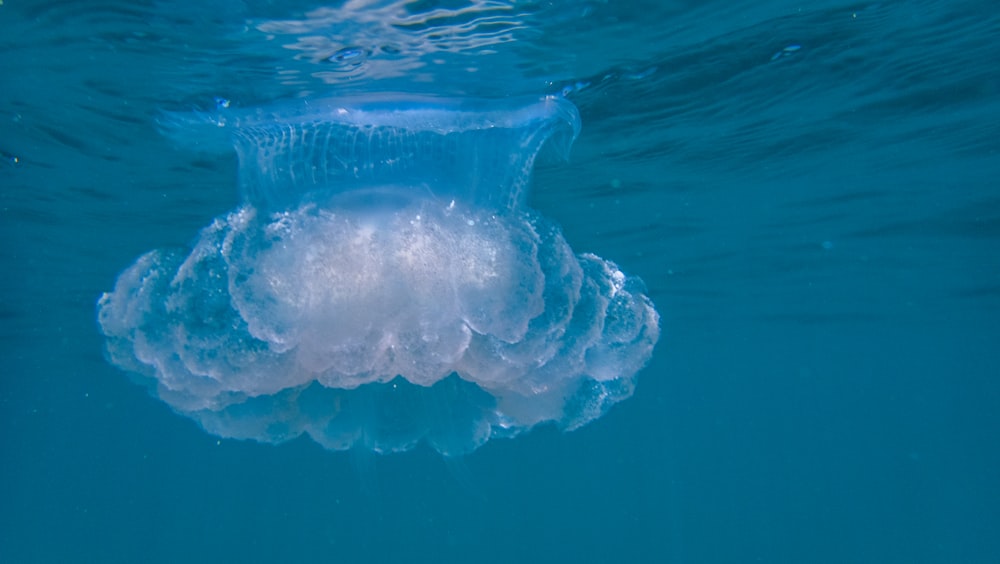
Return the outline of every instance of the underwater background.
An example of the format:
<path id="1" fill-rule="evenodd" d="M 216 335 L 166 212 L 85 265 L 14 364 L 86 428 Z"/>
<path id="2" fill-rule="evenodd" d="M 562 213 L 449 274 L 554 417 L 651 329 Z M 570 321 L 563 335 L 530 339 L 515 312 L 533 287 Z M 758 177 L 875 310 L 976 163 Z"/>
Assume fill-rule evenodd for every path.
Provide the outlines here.
<path id="1" fill-rule="evenodd" d="M 88 2 L 0 2 L 0 529 L 0 562 L 873 562 L 995 562 L 1000 560 L 1000 102 L 1000 8 L 988 1 L 813 2 L 353 1 Z M 199 229 L 237 205 L 236 158 L 201 155 L 175 146 L 156 129 L 161 112 L 256 106 L 280 99 L 393 92 L 460 97 L 565 96 L 579 108 L 583 128 L 566 161 L 546 160 L 537 167 L 528 204 L 559 224 L 573 250 L 607 257 L 643 281 L 660 314 L 661 337 L 632 397 L 580 430 L 565 433 L 546 425 L 511 440 L 497 439 L 461 459 L 446 459 L 426 446 L 391 456 L 327 451 L 303 437 L 279 446 L 216 438 L 176 414 L 106 361 L 95 305 L 125 267 L 150 248 L 190 246 Z"/>

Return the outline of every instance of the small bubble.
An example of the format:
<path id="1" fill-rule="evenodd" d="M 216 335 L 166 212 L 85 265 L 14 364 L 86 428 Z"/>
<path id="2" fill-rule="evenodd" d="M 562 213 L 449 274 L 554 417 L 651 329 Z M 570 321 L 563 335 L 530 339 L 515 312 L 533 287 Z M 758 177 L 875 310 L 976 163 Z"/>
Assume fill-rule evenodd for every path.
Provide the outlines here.
<path id="1" fill-rule="evenodd" d="M 0 152 L 0 156 L 8 165 L 13 166 L 20 165 L 21 161 L 19 156 L 1 151 Z"/>

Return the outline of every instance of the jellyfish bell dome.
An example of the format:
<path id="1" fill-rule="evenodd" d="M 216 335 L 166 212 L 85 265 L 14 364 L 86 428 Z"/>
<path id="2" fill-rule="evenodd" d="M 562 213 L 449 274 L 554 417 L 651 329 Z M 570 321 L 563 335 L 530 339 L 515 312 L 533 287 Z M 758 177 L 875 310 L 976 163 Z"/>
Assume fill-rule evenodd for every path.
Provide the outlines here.
<path id="1" fill-rule="evenodd" d="M 140 377 L 157 397 L 216 435 L 278 443 L 306 433 L 328 449 L 362 448 L 379 452 L 404 451 L 423 441 L 446 455 L 465 454 L 495 437 L 510 437 L 547 421 L 569 430 L 591 421 L 632 393 L 637 372 L 646 364 L 659 337 L 658 315 L 638 279 L 627 277 L 614 263 L 591 254 L 574 254 L 557 226 L 525 205 L 533 164 L 545 145 L 564 155 L 581 128 L 577 109 L 566 99 L 454 100 L 389 94 L 286 102 L 265 108 L 224 110 L 213 114 L 166 114 L 160 124 L 174 140 L 206 152 L 237 151 L 242 205 L 203 228 L 191 250 L 152 251 L 139 258 L 99 300 L 98 315 L 111 361 Z"/>
<path id="2" fill-rule="evenodd" d="M 448 202 L 453 198 L 471 205 L 498 210 L 517 209 L 524 205 L 534 161 L 542 148 L 564 158 L 580 130 L 580 117 L 574 104 L 560 97 L 498 99 L 453 99 L 396 94 L 377 94 L 339 98 L 305 99 L 253 110 L 222 110 L 213 114 L 166 114 L 160 123 L 180 144 L 218 151 L 236 150 L 240 163 L 239 178 L 244 201 L 265 210 L 283 209 L 301 202 L 304 197 L 315 200 L 360 190 L 370 197 L 382 194 L 391 200 L 391 194 L 402 187 L 421 188 Z"/>

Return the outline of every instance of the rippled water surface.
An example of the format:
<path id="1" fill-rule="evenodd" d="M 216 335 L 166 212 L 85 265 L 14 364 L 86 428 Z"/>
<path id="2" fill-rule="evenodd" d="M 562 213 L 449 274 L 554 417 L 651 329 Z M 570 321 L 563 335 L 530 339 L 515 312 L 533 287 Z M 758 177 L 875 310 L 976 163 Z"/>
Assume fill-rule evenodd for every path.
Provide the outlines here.
<path id="1" fill-rule="evenodd" d="M 1000 554 L 1000 416 L 1000 71 L 1000 10 L 991 2 L 622 2 L 384 1 L 56 2 L 4 0 L 0 5 L 0 321 L 0 562 L 452 561 L 457 562 L 991 562 Z M 632 397 L 589 425 L 567 434 L 546 426 L 513 440 L 495 440 L 465 458 L 444 460 L 428 447 L 392 456 L 328 452 L 303 439 L 278 446 L 218 439 L 173 413 L 106 361 L 94 305 L 123 269 L 148 249 L 190 246 L 199 230 L 239 204 L 236 158 L 173 143 L 156 125 L 165 112 L 214 111 L 370 92 L 473 98 L 565 96 L 579 108 L 583 128 L 566 162 L 546 158 L 536 169 L 528 205 L 559 224 L 574 250 L 610 258 L 643 280 L 661 315 L 662 335 Z"/>

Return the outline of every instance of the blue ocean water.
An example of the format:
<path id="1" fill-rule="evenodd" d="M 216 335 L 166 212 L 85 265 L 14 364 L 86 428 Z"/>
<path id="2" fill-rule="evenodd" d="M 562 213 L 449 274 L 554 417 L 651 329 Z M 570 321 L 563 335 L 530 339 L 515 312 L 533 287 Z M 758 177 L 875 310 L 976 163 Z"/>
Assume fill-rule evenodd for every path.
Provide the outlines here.
<path id="1" fill-rule="evenodd" d="M 203 7 L 175 1 L 0 3 L 0 335 L 5 361 L 0 373 L 0 562 L 456 561 L 505 562 L 995 562 L 1000 556 L 1000 381 L 1000 193 L 1000 70 L 1000 10 L 991 2 L 574 2 L 222 1 Z M 594 422 L 568 434 L 545 425 L 513 440 L 497 439 L 461 459 L 445 459 L 426 446 L 392 456 L 328 451 L 303 438 L 278 446 L 216 438 L 166 407 L 107 361 L 94 305 L 122 270 L 148 249 L 190 246 L 199 230 L 237 205 L 236 159 L 179 148 L 156 129 L 161 112 L 253 107 L 274 101 L 383 91 L 455 97 L 565 96 L 579 108 L 583 127 L 566 163 L 548 159 L 536 168 L 529 205 L 560 225 L 573 250 L 607 257 L 643 280 L 661 316 L 661 338 L 631 397 Z"/>

